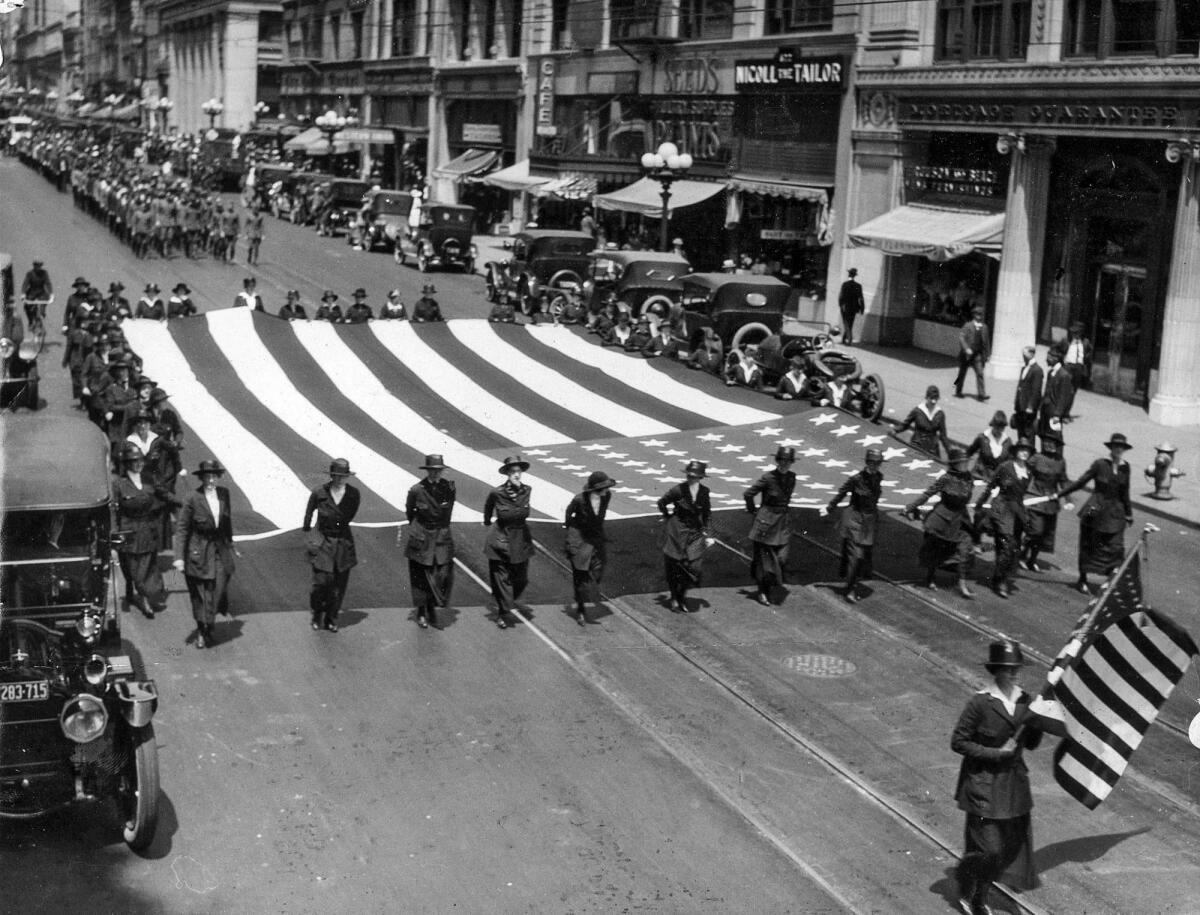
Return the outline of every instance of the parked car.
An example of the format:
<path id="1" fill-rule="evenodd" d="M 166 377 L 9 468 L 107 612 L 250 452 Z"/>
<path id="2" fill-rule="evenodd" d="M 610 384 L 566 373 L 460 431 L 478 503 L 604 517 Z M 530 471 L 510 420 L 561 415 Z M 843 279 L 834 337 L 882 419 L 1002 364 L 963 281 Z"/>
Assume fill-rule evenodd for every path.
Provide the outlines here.
<path id="1" fill-rule="evenodd" d="M 158 706 L 155 681 L 136 678 L 131 656 L 121 653 L 114 585 L 110 578 L 112 548 L 115 543 L 107 438 L 93 425 L 81 417 L 23 415 L 0 418 L 6 454 L 0 478 L 0 603 L 0 819 L 32 819 L 72 804 L 114 800 L 124 840 L 135 851 L 150 846 L 158 821 L 159 773 L 152 718 Z"/>
<path id="2" fill-rule="evenodd" d="M 540 308 L 542 295 L 555 289 L 569 287 L 581 288 L 591 266 L 590 254 L 596 247 L 591 234 L 576 231 L 531 229 L 517 235 L 504 246 L 512 252 L 509 260 L 487 263 L 486 268 L 486 292 L 488 300 L 495 302 L 510 291 L 517 293 L 519 307 L 527 316 Z"/>
<path id="3" fill-rule="evenodd" d="M 409 214 L 412 209 L 414 199 L 411 192 L 391 189 L 371 190 L 366 197 L 368 210 L 362 245 L 364 250 L 371 251 L 381 247 L 395 251 L 397 262 L 402 258 L 397 248 L 400 238 L 409 231 Z"/>
<path id="4" fill-rule="evenodd" d="M 676 254 L 639 251 L 613 251 L 605 250 L 592 253 L 589 275 L 583 284 L 583 298 L 590 310 L 596 310 L 611 293 L 619 306 L 624 305 L 635 318 L 645 313 L 659 319 L 666 317 L 679 305 L 683 291 L 685 277 L 693 271 L 687 259 Z"/>
<path id="5" fill-rule="evenodd" d="M 327 185 L 336 179 L 334 175 L 328 173 L 315 171 L 301 171 L 291 173 L 285 181 L 285 185 L 291 200 L 291 207 L 287 214 L 292 223 L 308 222 L 315 218 L 315 214 L 306 212 L 300 198 L 308 199 L 315 187 L 323 184 Z"/>
<path id="6" fill-rule="evenodd" d="M 702 336 L 704 326 L 712 326 L 728 349 L 751 343 L 759 343 L 770 335 L 781 333 L 784 315 L 795 310 L 795 292 L 789 284 L 770 276 L 736 275 L 721 273 L 696 273 L 684 277 L 679 312 L 688 328 L 689 340 L 695 345 Z"/>
<path id="7" fill-rule="evenodd" d="M 476 215 L 475 209 L 469 206 L 426 203 L 421 206 L 418 225 L 413 231 L 399 233 L 394 258 L 402 265 L 412 256 L 420 272 L 428 272 L 435 267 L 459 266 L 467 273 L 474 273 L 478 251 L 472 240 Z"/>
<path id="8" fill-rule="evenodd" d="M 334 178 L 329 183 L 329 194 L 328 215 L 321 227 L 321 233 L 335 236 L 341 231 L 345 231 L 351 240 L 353 240 L 351 229 L 357 219 L 367 193 L 371 192 L 372 186 L 370 182 L 352 179 Z"/>
<path id="9" fill-rule="evenodd" d="M 294 168 L 291 164 L 268 163 L 257 165 L 255 173 L 255 198 L 260 209 L 268 209 L 275 215 L 274 196 L 284 188 L 286 179 L 294 172 Z"/>

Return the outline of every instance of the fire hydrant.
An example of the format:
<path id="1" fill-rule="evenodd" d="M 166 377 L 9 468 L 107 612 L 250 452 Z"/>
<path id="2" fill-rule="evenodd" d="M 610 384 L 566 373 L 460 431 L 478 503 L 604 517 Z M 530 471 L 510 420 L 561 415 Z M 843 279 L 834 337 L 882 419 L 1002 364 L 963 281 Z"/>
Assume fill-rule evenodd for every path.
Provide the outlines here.
<path id="1" fill-rule="evenodd" d="M 1176 448 L 1170 442 L 1165 442 L 1155 447 L 1156 455 L 1153 463 L 1145 468 L 1144 473 L 1146 479 L 1154 482 L 1155 490 L 1150 497 L 1160 500 L 1171 500 L 1175 497 L 1170 492 L 1172 481 L 1185 473 L 1174 466 Z"/>

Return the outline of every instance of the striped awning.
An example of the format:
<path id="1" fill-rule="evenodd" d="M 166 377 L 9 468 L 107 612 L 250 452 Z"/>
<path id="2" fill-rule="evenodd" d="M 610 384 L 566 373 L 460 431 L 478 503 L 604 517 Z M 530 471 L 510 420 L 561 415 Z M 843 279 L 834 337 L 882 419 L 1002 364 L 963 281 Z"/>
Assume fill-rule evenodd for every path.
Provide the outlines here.
<path id="1" fill-rule="evenodd" d="M 595 194 L 597 190 L 597 180 L 593 177 L 578 175 L 566 175 L 550 181 L 534 189 L 533 193 L 539 197 L 547 197 L 552 196 L 567 200 L 585 199 Z"/>
<path id="2" fill-rule="evenodd" d="M 872 247 L 894 256 L 907 255 L 923 256 L 934 262 L 943 262 L 977 251 L 998 259 L 1005 223 L 1005 213 L 999 212 L 917 204 L 909 204 L 900 206 L 861 225 L 847 234 L 852 245 Z"/>
<path id="3" fill-rule="evenodd" d="M 478 176 L 493 169 L 499 160 L 499 153 L 492 150 L 470 148 L 458 157 L 433 170 L 435 176 L 456 181 L 460 181 L 474 176 Z"/>
<path id="4" fill-rule="evenodd" d="M 818 203 L 825 206 L 828 202 L 828 193 L 824 187 L 779 181 L 747 175 L 734 174 L 727 183 L 730 189 L 751 194 Z"/>
<path id="5" fill-rule="evenodd" d="M 529 191 L 554 180 L 545 176 L 533 176 L 529 174 L 530 163 L 527 158 L 512 165 L 490 173 L 484 176 L 483 183 L 514 192 Z"/>

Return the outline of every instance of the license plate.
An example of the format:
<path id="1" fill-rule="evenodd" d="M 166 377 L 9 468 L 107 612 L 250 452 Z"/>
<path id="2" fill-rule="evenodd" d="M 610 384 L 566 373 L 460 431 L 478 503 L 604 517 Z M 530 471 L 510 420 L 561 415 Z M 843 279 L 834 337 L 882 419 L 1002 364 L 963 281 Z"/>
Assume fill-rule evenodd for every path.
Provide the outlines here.
<path id="1" fill-rule="evenodd" d="M 48 680 L 35 681 L 0 684 L 0 703 L 16 702 L 41 701 L 49 698 Z"/>

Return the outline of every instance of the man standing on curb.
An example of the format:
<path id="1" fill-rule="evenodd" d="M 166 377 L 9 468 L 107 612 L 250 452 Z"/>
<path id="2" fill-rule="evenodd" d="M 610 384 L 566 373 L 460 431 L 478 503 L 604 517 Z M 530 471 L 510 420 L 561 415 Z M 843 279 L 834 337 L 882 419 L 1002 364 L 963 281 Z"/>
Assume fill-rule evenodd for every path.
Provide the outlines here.
<path id="1" fill-rule="evenodd" d="M 853 328 L 856 318 L 865 311 L 865 302 L 862 285 L 856 280 L 857 268 L 849 268 L 848 273 L 848 278 L 840 287 L 838 302 L 843 324 L 842 342 L 846 345 L 852 345 L 854 341 Z"/>

